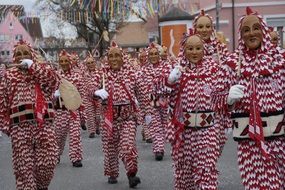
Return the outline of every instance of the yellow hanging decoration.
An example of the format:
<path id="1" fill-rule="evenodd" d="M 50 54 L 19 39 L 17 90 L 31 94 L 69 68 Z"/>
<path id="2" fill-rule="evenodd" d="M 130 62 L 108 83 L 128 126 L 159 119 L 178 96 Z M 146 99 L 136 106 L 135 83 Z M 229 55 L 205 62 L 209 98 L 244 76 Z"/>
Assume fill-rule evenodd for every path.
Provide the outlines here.
<path id="1" fill-rule="evenodd" d="M 113 14 L 114 8 L 114 4 L 113 0 L 109 0 L 111 1 L 110 7 L 111 5 L 110 11 L 111 15 L 111 19 L 113 19 Z"/>
<path id="2" fill-rule="evenodd" d="M 101 5 L 101 0 L 98 0 L 99 13 L 101 13 L 102 10 L 100 9 L 102 8 Z"/>

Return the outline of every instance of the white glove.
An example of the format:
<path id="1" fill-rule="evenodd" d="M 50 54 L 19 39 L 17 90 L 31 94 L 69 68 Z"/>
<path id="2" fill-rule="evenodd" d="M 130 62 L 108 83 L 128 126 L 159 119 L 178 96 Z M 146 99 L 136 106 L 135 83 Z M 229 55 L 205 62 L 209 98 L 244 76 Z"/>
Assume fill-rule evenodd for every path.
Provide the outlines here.
<path id="1" fill-rule="evenodd" d="M 168 78 L 168 81 L 170 84 L 176 82 L 181 76 L 182 75 L 181 70 L 181 66 L 177 66 L 179 65 L 175 66 L 174 68 L 171 72 Z"/>
<path id="2" fill-rule="evenodd" d="M 23 59 L 20 64 L 24 66 L 24 67 L 27 66 L 25 67 L 30 68 L 33 63 L 33 61 L 29 59 Z"/>
<path id="3" fill-rule="evenodd" d="M 59 90 L 56 90 L 54 94 L 54 97 L 57 97 L 55 98 L 60 97 L 60 93 Z"/>
<path id="4" fill-rule="evenodd" d="M 103 100 L 107 99 L 109 95 L 107 91 L 104 89 L 99 89 L 101 90 L 96 90 L 94 94 L 96 95 L 94 96 L 97 96 L 101 98 Z"/>
<path id="5" fill-rule="evenodd" d="M 244 92 L 245 86 L 241 85 L 235 85 L 231 87 L 229 91 L 229 96 L 228 94 L 227 102 L 229 105 L 233 105 L 234 103 L 238 101 L 244 96 Z"/>
<path id="6" fill-rule="evenodd" d="M 152 116 L 150 115 L 146 115 L 145 117 L 145 121 L 146 125 L 149 125 L 150 124 L 152 120 Z"/>
<path id="7" fill-rule="evenodd" d="M 231 128 L 225 128 L 225 133 L 226 135 L 230 135 L 233 131 L 233 129 Z"/>

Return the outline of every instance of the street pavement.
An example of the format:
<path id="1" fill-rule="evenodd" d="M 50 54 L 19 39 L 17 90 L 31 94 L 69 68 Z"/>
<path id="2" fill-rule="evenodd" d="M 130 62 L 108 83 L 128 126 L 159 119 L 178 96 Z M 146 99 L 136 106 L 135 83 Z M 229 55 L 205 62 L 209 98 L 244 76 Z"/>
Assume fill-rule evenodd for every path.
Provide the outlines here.
<path id="1" fill-rule="evenodd" d="M 107 183 L 107 177 L 103 176 L 103 156 L 101 146 L 101 140 L 98 136 L 94 139 L 89 139 L 86 131 L 83 131 L 83 149 L 84 153 L 83 168 L 73 168 L 68 158 L 68 145 L 66 147 L 60 163 L 56 168 L 55 175 L 48 190 L 125 190 L 129 189 L 128 182 L 122 162 L 120 166 L 120 175 L 118 179 L 118 184 L 111 185 Z M 135 189 L 148 190 L 174 190 L 172 163 L 169 144 L 166 145 L 166 153 L 163 161 L 159 162 L 155 161 L 152 152 L 151 144 L 147 144 L 141 140 L 140 129 L 138 131 L 137 143 L 139 154 L 139 170 L 138 175 L 141 179 L 142 183 Z M 236 144 L 230 137 L 224 149 L 223 154 L 218 163 L 219 173 L 219 190 L 242 190 L 243 188 L 241 184 L 237 163 Z M 0 190 L 15 190 L 15 178 L 13 174 L 11 159 L 11 144 L 8 137 L 4 135 L 0 139 Z"/>

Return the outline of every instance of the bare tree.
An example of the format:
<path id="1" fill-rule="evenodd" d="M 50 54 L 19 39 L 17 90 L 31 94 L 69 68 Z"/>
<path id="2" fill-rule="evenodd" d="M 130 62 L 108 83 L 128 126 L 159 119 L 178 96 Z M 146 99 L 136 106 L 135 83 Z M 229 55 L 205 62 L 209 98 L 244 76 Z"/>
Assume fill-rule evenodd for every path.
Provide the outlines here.
<path id="1" fill-rule="evenodd" d="M 77 1 L 71 0 L 38 0 L 37 5 L 42 9 L 48 8 L 51 12 L 55 13 L 59 18 L 71 24 L 76 28 L 78 36 L 83 38 L 87 43 L 89 51 L 90 50 L 97 46 L 101 55 L 102 55 L 103 51 L 109 44 L 108 39 L 111 39 L 118 29 L 123 26 L 124 22 L 127 18 L 127 14 L 116 12 L 116 15 L 110 6 L 104 6 L 108 8 L 107 10 L 101 10 L 103 6 L 99 4 L 99 1 L 89 0 L 84 1 L 84 6 Z M 121 4 L 126 1 L 112 1 L 118 6 L 124 7 L 125 12 L 134 13 L 142 20 L 146 23 L 146 20 L 142 16 L 137 13 L 127 4 Z M 101 1 L 106 3 L 107 1 Z"/>

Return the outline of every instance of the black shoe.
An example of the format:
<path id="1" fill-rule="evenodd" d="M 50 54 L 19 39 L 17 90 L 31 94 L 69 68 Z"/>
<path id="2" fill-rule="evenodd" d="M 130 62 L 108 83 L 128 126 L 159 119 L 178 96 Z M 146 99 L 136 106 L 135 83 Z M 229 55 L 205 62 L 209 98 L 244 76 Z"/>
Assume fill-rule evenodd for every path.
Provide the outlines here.
<path id="1" fill-rule="evenodd" d="M 87 128 L 85 124 L 86 123 L 81 123 L 81 126 L 82 130 L 87 130 Z"/>
<path id="2" fill-rule="evenodd" d="M 72 163 L 73 167 L 82 167 L 83 166 L 81 160 L 78 160 Z"/>
<path id="3" fill-rule="evenodd" d="M 129 183 L 129 187 L 132 188 L 136 187 L 140 182 L 141 184 L 140 178 L 138 177 L 134 176 L 132 177 L 128 177 Z"/>
<path id="4" fill-rule="evenodd" d="M 98 127 L 96 130 L 96 134 L 99 135 L 100 135 L 100 129 Z"/>
<path id="5" fill-rule="evenodd" d="M 110 176 L 108 179 L 108 183 L 111 184 L 116 184 L 118 182 L 116 177 L 114 177 Z"/>
<path id="6" fill-rule="evenodd" d="M 163 153 L 157 152 L 159 153 L 155 153 L 155 160 L 157 161 L 161 161 L 163 158 Z"/>
<path id="7" fill-rule="evenodd" d="M 89 138 L 95 138 L 95 133 L 91 132 L 93 133 L 90 133 Z"/>
<path id="8" fill-rule="evenodd" d="M 152 143 L 152 139 L 146 139 L 146 143 Z"/>
<path id="9" fill-rule="evenodd" d="M 141 133 L 142 137 L 142 141 L 143 141 L 147 140 L 145 138 L 145 134 L 143 130 L 142 131 Z"/>

